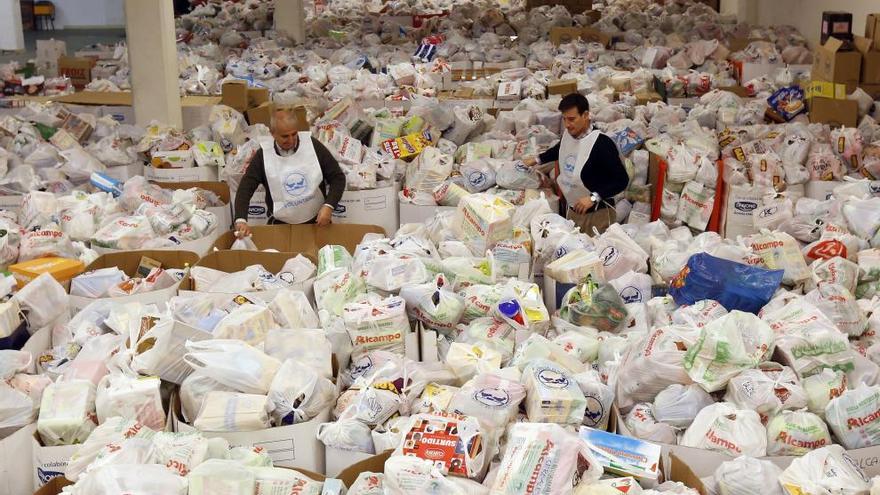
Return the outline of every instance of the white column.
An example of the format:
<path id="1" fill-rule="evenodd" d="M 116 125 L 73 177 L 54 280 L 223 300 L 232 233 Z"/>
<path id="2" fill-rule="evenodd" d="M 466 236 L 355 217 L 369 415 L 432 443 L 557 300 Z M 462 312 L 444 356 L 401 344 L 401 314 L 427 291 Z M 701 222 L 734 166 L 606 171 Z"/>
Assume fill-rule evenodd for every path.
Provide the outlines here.
<path id="1" fill-rule="evenodd" d="M 135 118 L 137 123 L 146 124 L 153 120 L 182 129 L 182 115 L 178 81 L 179 77 L 174 22 L 174 14 L 172 0 L 125 0 L 126 31 Z"/>
<path id="2" fill-rule="evenodd" d="M 305 42 L 305 13 L 302 0 L 275 0 L 274 22 L 276 30 L 286 35 L 299 44 Z"/>

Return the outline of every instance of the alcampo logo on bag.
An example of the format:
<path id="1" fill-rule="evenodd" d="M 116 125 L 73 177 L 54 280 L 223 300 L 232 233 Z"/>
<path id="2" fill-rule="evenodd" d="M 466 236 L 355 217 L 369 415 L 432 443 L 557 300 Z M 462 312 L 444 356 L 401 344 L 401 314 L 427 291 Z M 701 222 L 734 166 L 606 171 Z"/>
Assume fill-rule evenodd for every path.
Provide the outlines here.
<path id="1" fill-rule="evenodd" d="M 549 368 L 540 368 L 536 375 L 539 381 L 548 388 L 558 388 L 560 389 L 568 387 L 570 382 L 568 378 L 556 370 Z"/>
<path id="2" fill-rule="evenodd" d="M 308 182 L 305 176 L 299 173 L 291 173 L 284 179 L 283 186 L 288 195 L 294 196 L 299 196 L 305 193 L 308 188 Z"/>
<path id="3" fill-rule="evenodd" d="M 507 405 L 510 400 L 509 394 L 504 390 L 496 388 L 485 388 L 475 392 L 474 397 L 475 400 L 485 405 L 492 407 L 497 407 Z"/>

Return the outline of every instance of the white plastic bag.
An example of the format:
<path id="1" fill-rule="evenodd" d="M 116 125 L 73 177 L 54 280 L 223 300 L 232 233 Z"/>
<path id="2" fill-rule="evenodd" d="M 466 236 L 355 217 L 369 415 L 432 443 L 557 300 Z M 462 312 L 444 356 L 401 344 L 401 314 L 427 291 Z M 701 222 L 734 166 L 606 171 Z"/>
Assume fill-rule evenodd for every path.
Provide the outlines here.
<path id="1" fill-rule="evenodd" d="M 815 414 L 804 411 L 783 411 L 770 419 L 767 425 L 768 442 L 767 455 L 772 456 L 783 456 L 788 455 L 799 456 L 811 451 L 831 444 L 832 440 L 825 422 Z"/>
<path id="2" fill-rule="evenodd" d="M 869 482 L 863 471 L 859 467 L 859 463 L 848 455 L 842 446 L 836 445 L 831 445 L 809 452 L 800 458 L 795 458 L 779 477 L 778 481 L 788 493 L 797 493 L 823 495 L 829 494 L 850 495 L 865 495 L 869 489 Z"/>
<path id="3" fill-rule="evenodd" d="M 715 402 L 711 396 L 697 384 L 684 385 L 672 384 L 657 395 L 653 404 L 653 412 L 656 420 L 680 428 L 687 428 L 702 409 L 711 405 Z"/>
<path id="4" fill-rule="evenodd" d="M 244 393 L 261 394 L 267 394 L 272 380 L 280 367 L 282 363 L 259 350 L 243 342 L 235 340 L 215 339 L 195 342 L 189 341 L 185 344 L 188 351 L 183 360 L 196 371 L 221 383 Z"/>
<path id="5" fill-rule="evenodd" d="M 880 415 L 876 411 L 880 410 L 880 387 L 863 385 L 845 391 L 838 397 L 831 400 L 826 407 L 825 418 L 838 440 L 848 449 L 855 449 L 874 446 L 880 443 Z"/>
<path id="6" fill-rule="evenodd" d="M 308 366 L 293 359 L 286 359 L 271 383 L 268 394 L 273 421 L 276 426 L 295 424 L 308 421 L 329 408 L 336 397 L 336 387 L 327 377 L 321 376 Z"/>
<path id="7" fill-rule="evenodd" d="M 785 495 L 779 483 L 778 478 L 782 473 L 782 469 L 769 461 L 747 456 L 742 456 L 730 461 L 724 462 L 715 470 L 714 475 L 715 480 L 718 485 L 720 495 L 751 495 L 759 493 L 770 495 Z"/>
<path id="8" fill-rule="evenodd" d="M 766 431 L 757 413 L 749 410 L 739 410 L 733 404 L 722 402 L 704 408 L 696 417 L 691 425 L 685 432 L 681 439 L 681 445 L 705 449 L 725 453 L 732 456 L 747 455 L 757 457 L 762 457 L 766 455 L 767 440 Z"/>

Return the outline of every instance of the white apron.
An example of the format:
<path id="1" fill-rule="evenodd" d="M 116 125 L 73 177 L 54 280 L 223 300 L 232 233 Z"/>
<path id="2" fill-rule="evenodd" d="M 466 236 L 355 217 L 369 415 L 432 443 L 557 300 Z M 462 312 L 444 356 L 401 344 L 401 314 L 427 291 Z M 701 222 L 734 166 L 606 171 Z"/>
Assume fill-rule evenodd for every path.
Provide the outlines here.
<path id="1" fill-rule="evenodd" d="M 557 179 L 557 183 L 568 205 L 573 205 L 582 198 L 590 196 L 591 192 L 586 188 L 581 179 L 581 173 L 597 139 L 600 134 L 599 130 L 593 130 L 581 139 L 575 139 L 568 132 L 564 130 L 559 149 L 559 175 Z"/>
<path id="2" fill-rule="evenodd" d="M 309 132 L 298 132 L 299 145 L 297 151 L 292 155 L 285 157 L 277 155 L 273 138 L 264 138 L 259 141 L 263 152 L 265 172 L 273 202 L 273 219 L 290 224 L 299 224 L 307 222 L 316 217 L 324 202 L 324 198 L 320 188 L 323 176 Z"/>

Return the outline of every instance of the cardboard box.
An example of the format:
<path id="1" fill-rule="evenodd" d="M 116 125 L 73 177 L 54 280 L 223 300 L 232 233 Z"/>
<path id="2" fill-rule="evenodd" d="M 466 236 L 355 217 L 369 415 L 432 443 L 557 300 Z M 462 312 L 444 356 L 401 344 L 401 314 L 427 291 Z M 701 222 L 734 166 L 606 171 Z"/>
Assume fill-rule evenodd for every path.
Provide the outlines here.
<path id="1" fill-rule="evenodd" d="M 408 223 L 423 223 L 434 217 L 436 213 L 443 211 L 455 212 L 456 207 L 451 207 L 432 205 L 416 205 L 411 203 L 399 202 L 399 220 L 401 226 Z"/>
<path id="2" fill-rule="evenodd" d="M 564 6 L 572 15 L 587 11 L 592 9 L 592 0 L 526 0 L 526 8 L 530 10 L 538 7 L 560 5 Z"/>
<path id="3" fill-rule="evenodd" d="M 498 88 L 497 97 L 498 100 L 510 100 L 517 101 L 521 99 L 522 80 L 514 80 L 512 81 L 501 81 Z"/>
<path id="4" fill-rule="evenodd" d="M 398 199 L 399 183 L 394 185 L 370 190 L 350 191 L 346 190 L 337 206 L 332 213 L 333 222 L 344 224 L 355 224 L 368 225 L 373 224 L 383 228 L 386 234 L 390 236 L 396 231 L 399 225 L 398 212 Z"/>
<path id="5" fill-rule="evenodd" d="M 223 438 L 228 441 L 230 447 L 258 447 L 263 449 L 271 458 L 275 467 L 300 468 L 320 473 L 325 471 L 325 446 L 317 437 L 317 432 L 320 425 L 329 421 L 330 413 L 329 409 L 324 411 L 310 421 L 294 425 L 277 427 L 247 432 L 202 432 L 205 437 L 212 438 Z M 193 427 L 178 419 L 174 430 L 180 432 L 196 431 Z M 173 413 L 177 417 L 177 410 Z"/>
<path id="6" fill-rule="evenodd" d="M 218 224 L 214 231 L 203 237 L 192 241 L 185 241 L 173 246 L 166 248 L 156 248 L 157 250 L 168 251 L 189 251 L 197 254 L 201 256 L 208 253 L 216 239 L 224 232 L 222 227 Z M 92 245 L 91 248 L 100 255 L 109 253 L 122 252 L 126 250 L 108 248 Z"/>
<path id="7" fill-rule="evenodd" d="M 247 111 L 249 102 L 248 93 L 248 86 L 246 81 L 234 80 L 236 81 L 228 81 L 222 84 L 221 89 L 221 104 L 231 107 L 238 111 L 243 113 Z"/>
<path id="8" fill-rule="evenodd" d="M 868 94 L 875 100 L 880 100 L 880 84 L 872 84 L 860 83 L 859 87 Z"/>
<path id="9" fill-rule="evenodd" d="M 847 98 L 846 85 L 831 82 L 814 80 L 805 88 L 805 96 L 808 100 L 814 98 L 845 99 Z"/>
<path id="10" fill-rule="evenodd" d="M 845 126 L 846 127 L 856 127 L 858 120 L 858 103 L 853 100 L 838 100 L 823 98 L 814 98 L 808 101 L 810 123 L 823 123 L 835 127 Z"/>
<path id="11" fill-rule="evenodd" d="M 343 450 L 331 447 L 325 447 L 325 472 L 327 477 L 336 478 L 341 472 L 355 464 L 371 458 L 376 455 L 362 452 Z"/>
<path id="12" fill-rule="evenodd" d="M 85 268 L 85 272 L 112 267 L 117 267 L 131 277 L 136 276 L 139 263 L 142 257 L 148 257 L 160 262 L 163 268 L 183 269 L 188 266 L 194 266 L 199 260 L 199 255 L 193 252 L 162 250 L 141 250 L 139 251 L 126 251 L 103 254 Z M 76 309 L 81 309 L 98 300 L 118 303 L 139 302 L 143 304 L 161 303 L 176 295 L 179 283 L 167 288 L 149 292 L 117 297 L 94 298 L 70 295 L 69 299 L 71 306 Z"/>
<path id="13" fill-rule="evenodd" d="M 550 82 L 547 87 L 548 95 L 560 95 L 564 96 L 578 91 L 578 84 L 577 80 L 571 79 L 559 79 Z"/>
<path id="14" fill-rule="evenodd" d="M 386 461 L 390 456 L 393 451 L 389 450 L 387 451 L 370 457 L 354 464 L 340 472 L 337 478 L 343 481 L 345 485 L 350 487 L 357 479 L 360 474 L 364 472 L 380 473 L 384 473 L 384 466 Z"/>
<path id="15" fill-rule="evenodd" d="M 646 105 L 653 102 L 663 102 L 663 97 L 659 93 L 653 91 L 645 93 L 639 93 L 635 94 L 636 99 L 638 105 Z"/>
<path id="16" fill-rule="evenodd" d="M 556 46 L 562 44 L 569 43 L 579 38 L 587 42 L 596 42 L 605 46 L 610 46 L 612 40 L 611 36 L 596 29 L 588 27 L 552 27 L 550 31 L 550 41 Z"/>
<path id="17" fill-rule="evenodd" d="M 876 50 L 872 40 L 864 37 L 856 36 L 855 41 L 856 49 L 862 54 L 860 83 L 872 84 L 876 84 L 880 83 L 880 51 Z"/>
<path id="18" fill-rule="evenodd" d="M 150 163 L 154 168 L 167 169 L 173 169 L 192 168 L 194 165 L 194 160 L 192 150 L 186 149 L 187 150 L 156 151 L 152 153 Z"/>
<path id="19" fill-rule="evenodd" d="M 58 71 L 59 75 L 69 77 L 74 87 L 81 89 L 91 82 L 91 70 L 95 63 L 95 59 L 64 56 L 58 57 Z"/>
<path id="20" fill-rule="evenodd" d="M 256 264 L 262 265 L 266 270 L 272 273 L 278 273 L 282 268 L 285 262 L 292 257 L 292 253 L 288 252 L 244 251 L 240 250 L 226 250 L 212 252 L 202 257 L 195 266 L 205 267 L 229 273 L 237 272 Z M 195 282 L 187 274 L 181 282 L 178 293 L 200 292 L 230 296 L 241 295 L 260 299 L 268 303 L 282 289 L 277 289 L 240 293 L 242 292 L 231 292 L 225 293 L 218 290 L 207 290 L 195 286 Z M 304 292 L 308 298 L 312 301 L 314 277 L 292 285 L 291 288 Z M 310 253 L 296 253 L 303 255 L 317 265 L 317 256 Z"/>
<path id="21" fill-rule="evenodd" d="M 7 210 L 13 212 L 17 212 L 20 210 L 23 198 L 23 195 L 0 195 L 0 209 Z"/>
<path id="22" fill-rule="evenodd" d="M 0 441 L 0 495 L 15 495 L 31 493 L 34 488 L 34 482 L 32 476 L 32 439 L 36 428 L 35 423 L 20 428 Z"/>
<path id="23" fill-rule="evenodd" d="M 865 38 L 873 40 L 875 49 L 880 51 L 880 13 L 873 13 L 875 14 L 870 14 L 866 17 L 865 32 Z"/>
<path id="24" fill-rule="evenodd" d="M 219 206 L 206 208 L 206 211 L 213 213 L 217 216 L 221 228 L 225 230 L 231 228 L 232 224 L 232 200 L 230 190 L 228 184 L 224 182 L 214 181 L 195 181 L 191 182 L 157 182 L 155 183 L 164 189 L 175 190 L 195 188 L 199 188 L 213 192 L 222 201 L 223 205 Z"/>
<path id="25" fill-rule="evenodd" d="M 316 259 L 318 251 L 323 246 L 332 244 L 344 246 L 350 253 L 354 253 L 355 248 L 367 233 L 378 233 L 384 235 L 384 231 L 381 227 L 374 225 L 348 225 L 334 224 L 324 227 L 309 224 L 301 225 L 282 225 L 256 226 L 252 228 L 252 240 L 260 250 L 272 249 L 282 253 L 303 253 Z M 229 250 L 235 240 L 234 232 L 230 231 L 221 235 L 214 244 L 213 249 L 218 250 Z M 204 257 L 199 263 L 201 265 L 205 261 Z"/>
<path id="26" fill-rule="evenodd" d="M 32 446 L 32 465 L 30 473 L 32 477 L 33 489 L 36 490 L 48 483 L 54 478 L 59 477 L 63 478 L 64 473 L 71 457 L 80 446 L 76 445 L 45 447 L 42 443 L 38 435 L 35 431 L 30 438 Z"/>
<path id="27" fill-rule="evenodd" d="M 736 74 L 737 80 L 741 86 L 754 79 L 773 74 L 777 70 L 784 67 L 784 64 L 780 63 L 757 63 L 737 61 L 733 63 Z"/>
<path id="28" fill-rule="evenodd" d="M 48 483 L 36 491 L 33 495 L 57 495 L 61 494 L 64 487 L 67 486 L 73 485 L 73 483 L 62 476 L 54 478 Z"/>
<path id="29" fill-rule="evenodd" d="M 49 61 L 56 63 L 59 58 L 67 55 L 67 51 L 66 42 L 51 38 L 49 39 L 40 39 L 36 40 L 36 58 L 37 62 Z"/>
<path id="30" fill-rule="evenodd" d="M 836 11 L 824 11 L 822 14 L 822 20 L 820 34 L 820 43 L 824 44 L 830 37 L 835 37 L 842 40 L 852 40 L 852 14 L 848 12 Z"/>
<path id="31" fill-rule="evenodd" d="M 63 284 L 75 276 L 83 272 L 84 268 L 83 262 L 78 260 L 56 257 L 43 257 L 19 263 L 9 266 L 9 270 L 15 278 L 19 288 L 20 288 L 39 276 L 44 273 L 49 273 L 59 282 Z"/>
<path id="32" fill-rule="evenodd" d="M 831 37 L 820 47 L 815 50 L 812 74 L 813 79 L 845 84 L 848 92 L 852 92 L 858 85 L 861 72 L 862 55 L 857 51 L 844 51 L 843 42 L 835 37 Z"/>
<path id="33" fill-rule="evenodd" d="M 217 181 L 219 176 L 218 168 L 213 166 L 201 167 L 175 168 L 158 168 L 151 166 L 145 166 L 143 175 L 147 180 L 157 182 L 200 182 Z"/>

